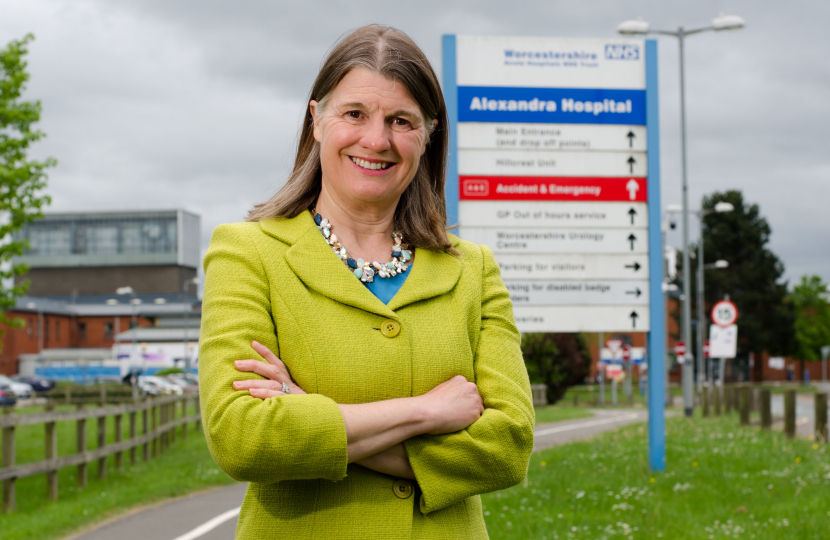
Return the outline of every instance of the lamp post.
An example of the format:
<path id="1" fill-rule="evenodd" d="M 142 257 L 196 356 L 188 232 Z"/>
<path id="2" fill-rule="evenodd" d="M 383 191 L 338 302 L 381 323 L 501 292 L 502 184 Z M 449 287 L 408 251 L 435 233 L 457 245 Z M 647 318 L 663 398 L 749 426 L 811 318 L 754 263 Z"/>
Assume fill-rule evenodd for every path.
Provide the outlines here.
<path id="1" fill-rule="evenodd" d="M 121 295 L 130 295 L 131 297 L 130 303 L 131 307 L 131 330 L 133 330 L 132 344 L 131 349 L 131 359 L 130 364 L 134 363 L 137 333 L 137 310 L 136 306 L 142 302 L 137 297 L 134 289 L 130 286 L 116 288 L 116 294 Z M 120 327 L 117 331 L 120 332 Z"/>
<path id="2" fill-rule="evenodd" d="M 701 209 L 697 214 L 699 225 L 697 292 L 697 343 L 698 365 L 698 391 L 702 391 L 704 376 L 703 366 L 705 361 L 705 380 L 711 380 L 710 361 L 704 354 L 703 349 L 707 332 L 706 319 L 704 305 L 705 301 L 704 290 L 704 268 L 727 268 L 729 263 L 724 260 L 720 260 L 710 265 L 704 265 L 703 217 L 713 213 L 725 213 L 734 211 L 734 206 L 727 202 L 717 202 L 712 210 Z"/>
<path id="3" fill-rule="evenodd" d="M 185 363 L 185 371 L 189 373 L 191 368 L 191 358 L 189 345 L 188 326 L 188 320 L 189 312 L 192 307 L 191 303 L 187 299 L 187 293 L 190 285 L 198 285 L 199 281 L 199 277 L 194 277 L 190 279 L 184 280 L 183 285 L 184 325 L 183 340 L 183 344 Z"/>
<path id="4" fill-rule="evenodd" d="M 679 50 L 681 128 L 682 205 L 683 204 L 683 280 L 684 291 L 682 336 L 687 345 L 687 352 L 683 367 L 683 390 L 685 414 L 691 418 L 694 406 L 693 369 L 694 356 L 688 346 L 691 333 L 691 316 L 690 301 L 691 297 L 690 268 L 688 249 L 688 201 L 685 111 L 684 50 L 684 39 L 688 36 L 706 31 L 736 30 L 745 27 L 745 22 L 740 16 L 721 14 L 713 20 L 712 26 L 688 30 L 680 27 L 675 31 L 651 30 L 649 23 L 641 19 L 626 21 L 618 25 L 618 32 L 623 35 L 638 35 L 655 34 L 672 36 L 678 38 Z"/>

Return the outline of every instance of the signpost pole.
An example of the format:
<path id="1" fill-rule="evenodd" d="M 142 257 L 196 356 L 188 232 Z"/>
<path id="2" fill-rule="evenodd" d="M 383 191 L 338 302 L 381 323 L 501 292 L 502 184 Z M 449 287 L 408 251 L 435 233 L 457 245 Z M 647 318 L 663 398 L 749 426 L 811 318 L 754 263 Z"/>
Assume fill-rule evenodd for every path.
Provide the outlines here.
<path id="1" fill-rule="evenodd" d="M 443 87 L 444 97 L 449 119 L 450 139 L 450 145 L 449 160 L 445 185 L 445 190 L 447 217 L 447 226 L 458 224 L 459 205 L 458 158 L 458 129 L 457 125 L 458 111 L 458 99 L 456 63 L 456 35 L 444 35 L 442 39 L 443 59 L 442 69 Z"/>
<path id="2" fill-rule="evenodd" d="M 658 49 L 656 40 L 646 40 L 646 93 L 648 161 L 649 264 L 650 312 L 650 330 L 648 334 L 648 372 L 656 375 L 650 379 L 648 387 L 648 444 L 649 462 L 651 470 L 657 472 L 665 471 L 666 466 L 665 443 L 665 379 L 658 375 L 664 373 L 665 341 L 665 321 L 662 285 L 663 276 L 662 265 L 663 252 L 662 246 L 660 177 L 660 154 L 658 80 Z"/>
<path id="3" fill-rule="evenodd" d="M 600 387 L 599 402 L 600 406 L 605 406 L 605 369 L 604 365 L 602 361 L 602 349 L 604 345 L 604 332 L 599 332 L 598 337 L 598 354 L 600 362 L 599 363 L 599 383 Z"/>

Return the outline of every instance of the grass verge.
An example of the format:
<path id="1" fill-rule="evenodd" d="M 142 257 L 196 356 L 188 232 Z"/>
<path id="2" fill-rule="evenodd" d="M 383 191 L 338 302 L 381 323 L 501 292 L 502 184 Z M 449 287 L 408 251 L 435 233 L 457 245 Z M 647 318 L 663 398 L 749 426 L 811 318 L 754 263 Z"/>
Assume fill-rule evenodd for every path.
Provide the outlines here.
<path id="1" fill-rule="evenodd" d="M 111 455 L 107 480 L 96 479 L 97 463 L 89 464 L 89 483 L 86 489 L 77 488 L 75 467 L 59 471 L 59 501 L 49 501 L 46 497 L 45 474 L 17 480 L 18 512 L 0 515 L 0 536 L 5 540 L 37 539 L 46 540 L 64 537 L 78 530 L 118 515 L 138 506 L 148 505 L 161 500 L 180 496 L 210 487 L 230 484 L 235 482 L 217 467 L 209 454 L 202 432 L 193 430 L 191 423 L 188 439 L 179 439 L 165 452 L 147 462 L 140 461 L 130 466 L 127 454 L 123 471 L 115 471 Z"/>
<path id="2" fill-rule="evenodd" d="M 554 406 L 541 407 L 535 409 L 536 417 L 536 424 L 539 424 L 586 418 L 594 416 L 590 411 L 585 408 L 568 406 L 561 406 L 558 405 Z"/>
<path id="3" fill-rule="evenodd" d="M 667 419 L 667 472 L 649 473 L 645 425 L 633 425 L 588 441 L 552 448 L 533 455 L 525 484 L 483 497 L 488 530 L 492 539 L 580 540 L 651 539 L 707 539 L 740 538 L 755 539 L 826 538 L 830 517 L 826 503 L 830 498 L 830 464 L 828 447 L 803 440 L 789 441 L 780 433 L 739 427 L 737 416 L 688 419 L 681 417 Z"/>

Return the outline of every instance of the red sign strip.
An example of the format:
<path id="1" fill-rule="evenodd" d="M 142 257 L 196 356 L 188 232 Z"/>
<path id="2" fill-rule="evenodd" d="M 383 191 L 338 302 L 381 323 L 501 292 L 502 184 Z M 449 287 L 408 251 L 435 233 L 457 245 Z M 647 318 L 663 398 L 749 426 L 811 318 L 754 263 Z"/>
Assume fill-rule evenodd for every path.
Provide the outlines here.
<path id="1" fill-rule="evenodd" d="M 460 200 L 533 200 L 556 201 L 602 201 L 647 202 L 647 179 L 642 177 L 537 177 L 498 176 L 460 176 Z"/>

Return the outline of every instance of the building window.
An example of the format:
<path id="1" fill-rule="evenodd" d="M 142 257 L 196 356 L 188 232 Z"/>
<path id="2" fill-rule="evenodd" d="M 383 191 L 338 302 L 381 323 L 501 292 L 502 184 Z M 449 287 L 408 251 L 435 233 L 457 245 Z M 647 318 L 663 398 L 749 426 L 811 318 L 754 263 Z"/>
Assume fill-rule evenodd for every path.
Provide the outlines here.
<path id="1" fill-rule="evenodd" d="M 78 340 L 81 341 L 86 341 L 87 339 L 87 327 L 86 323 L 82 322 L 78 322 Z"/>
<path id="2" fill-rule="evenodd" d="M 113 338 L 113 333 L 114 327 L 113 323 L 109 322 L 105 323 L 104 324 L 104 340 L 112 340 Z"/>

